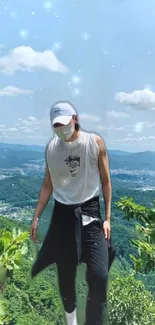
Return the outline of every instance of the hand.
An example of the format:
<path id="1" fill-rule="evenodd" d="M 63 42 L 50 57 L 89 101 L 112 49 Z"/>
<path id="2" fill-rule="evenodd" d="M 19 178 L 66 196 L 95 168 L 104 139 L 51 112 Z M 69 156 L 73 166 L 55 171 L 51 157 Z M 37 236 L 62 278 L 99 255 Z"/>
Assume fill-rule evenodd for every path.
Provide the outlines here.
<path id="1" fill-rule="evenodd" d="M 38 242 L 36 238 L 36 233 L 38 226 L 38 219 L 34 220 L 33 219 L 32 224 L 30 230 L 30 232 L 32 239 L 35 243 L 39 243 Z"/>
<path id="2" fill-rule="evenodd" d="M 103 225 L 103 229 L 105 237 L 106 238 L 109 240 L 110 240 L 111 234 L 111 230 L 110 221 L 104 221 Z"/>

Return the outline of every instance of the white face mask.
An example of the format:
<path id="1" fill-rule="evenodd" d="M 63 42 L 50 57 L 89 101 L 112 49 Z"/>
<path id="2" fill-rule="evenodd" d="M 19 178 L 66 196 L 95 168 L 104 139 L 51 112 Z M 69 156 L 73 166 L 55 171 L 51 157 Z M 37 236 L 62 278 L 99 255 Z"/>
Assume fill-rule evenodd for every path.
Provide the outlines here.
<path id="1" fill-rule="evenodd" d="M 75 130 L 75 126 L 72 122 L 72 124 L 69 124 L 65 126 L 57 127 L 54 128 L 54 131 L 56 134 L 60 139 L 65 141 L 70 139 L 72 136 Z"/>

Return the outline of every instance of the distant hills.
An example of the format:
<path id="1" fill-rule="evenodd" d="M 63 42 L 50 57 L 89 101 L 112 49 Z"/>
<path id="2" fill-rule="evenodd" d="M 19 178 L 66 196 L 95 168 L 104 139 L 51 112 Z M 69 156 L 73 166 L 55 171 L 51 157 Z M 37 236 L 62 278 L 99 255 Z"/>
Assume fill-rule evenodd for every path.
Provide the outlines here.
<path id="1" fill-rule="evenodd" d="M 113 152 L 113 151 L 109 151 L 109 157 L 110 165 L 112 169 L 116 169 L 135 170 L 142 170 L 142 169 L 155 171 L 155 152 L 148 151 L 144 152 L 130 153 L 120 154 L 120 151 L 117 155 L 115 151 L 115 155 Z"/>
<path id="2" fill-rule="evenodd" d="M 26 164 L 32 164 L 38 163 L 38 160 L 43 161 L 45 154 L 45 147 L 43 146 L 30 145 L 12 144 L 0 143 L 0 168 L 22 168 Z M 133 153 L 128 152 L 119 150 L 108 150 L 109 159 L 110 163 L 110 169 L 136 170 L 140 170 L 142 169 L 155 171 L 155 152 L 149 151 Z"/>
<path id="3" fill-rule="evenodd" d="M 122 155 L 120 156 L 124 155 L 122 156 L 130 154 L 130 152 L 119 150 L 107 150 L 109 154 L 111 153 L 113 155 Z"/>
<path id="4" fill-rule="evenodd" d="M 45 146 L 31 145 L 14 144 L 12 144 L 4 143 L 0 142 L 0 149 L 9 149 L 17 151 L 31 151 L 44 152 L 45 148 Z"/>
<path id="5" fill-rule="evenodd" d="M 17 151 L 31 151 L 44 152 L 45 150 L 45 146 L 33 145 L 14 144 L 12 144 L 4 143 L 0 142 L 0 149 L 9 149 Z M 108 152 L 112 152 L 112 154 L 117 155 L 126 155 L 130 153 L 126 151 L 116 150 L 111 150 Z"/>

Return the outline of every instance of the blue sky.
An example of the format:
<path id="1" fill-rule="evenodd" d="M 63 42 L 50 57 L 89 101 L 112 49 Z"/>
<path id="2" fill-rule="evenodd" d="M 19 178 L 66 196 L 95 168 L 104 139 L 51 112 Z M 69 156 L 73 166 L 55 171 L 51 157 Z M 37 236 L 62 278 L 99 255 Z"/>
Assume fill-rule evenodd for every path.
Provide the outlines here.
<path id="1" fill-rule="evenodd" d="M 155 0 L 100 0 L 96 2 L 88 0 L 53 0 L 49 1 L 37 0 L 9 0 L 0 0 L 0 142 L 44 145 L 48 142 L 52 134 L 49 118 L 49 110 L 54 102 L 60 100 L 70 100 L 79 112 L 80 124 L 84 129 L 98 133 L 104 138 L 108 148 L 135 151 L 154 150 L 155 144 L 155 46 L 154 38 L 155 32 Z"/>

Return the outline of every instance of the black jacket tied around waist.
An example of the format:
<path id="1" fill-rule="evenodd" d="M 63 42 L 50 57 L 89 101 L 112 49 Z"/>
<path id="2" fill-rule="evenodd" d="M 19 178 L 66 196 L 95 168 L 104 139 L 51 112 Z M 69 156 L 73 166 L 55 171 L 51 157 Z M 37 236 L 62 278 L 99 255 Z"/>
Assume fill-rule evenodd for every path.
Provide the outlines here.
<path id="1" fill-rule="evenodd" d="M 82 214 L 87 215 L 90 217 L 94 218 L 94 222 L 99 222 L 102 228 L 103 224 L 103 220 L 101 218 L 100 214 L 99 197 L 96 197 L 82 204 L 69 205 L 65 205 L 56 201 L 55 202 L 52 216 L 50 224 L 46 235 L 42 245 L 37 255 L 37 257 L 32 267 L 31 273 L 32 279 L 47 267 L 56 263 L 60 260 L 69 261 L 70 259 L 74 259 L 77 265 L 85 262 L 84 258 L 82 254 L 82 232 L 83 228 L 82 221 Z M 112 239 L 107 240 L 109 258 L 109 270 L 111 266 L 115 257 L 116 252 L 114 247 L 112 243 Z M 97 217 L 97 221 L 95 220 Z"/>

